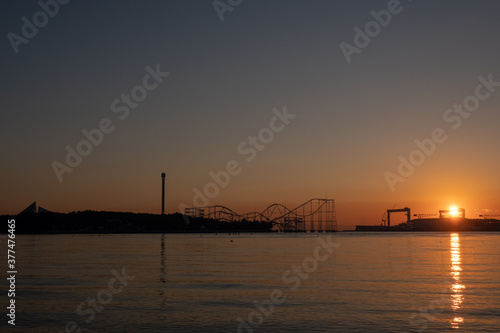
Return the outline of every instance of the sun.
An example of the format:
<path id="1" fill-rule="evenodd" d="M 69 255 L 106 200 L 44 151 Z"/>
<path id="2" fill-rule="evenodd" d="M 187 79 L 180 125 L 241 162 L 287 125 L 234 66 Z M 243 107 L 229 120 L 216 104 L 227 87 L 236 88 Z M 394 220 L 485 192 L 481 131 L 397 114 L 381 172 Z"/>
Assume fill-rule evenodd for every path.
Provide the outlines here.
<path id="1" fill-rule="evenodd" d="M 459 212 L 457 207 L 455 206 L 450 206 L 449 210 L 449 214 L 453 217 L 455 217 L 459 215 Z"/>

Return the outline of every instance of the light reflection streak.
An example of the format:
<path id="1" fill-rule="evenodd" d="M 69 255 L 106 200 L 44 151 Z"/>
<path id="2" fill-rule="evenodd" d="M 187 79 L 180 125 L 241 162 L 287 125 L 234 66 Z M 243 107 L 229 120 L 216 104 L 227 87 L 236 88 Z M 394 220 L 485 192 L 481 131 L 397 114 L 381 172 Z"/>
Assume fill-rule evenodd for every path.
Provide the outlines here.
<path id="1" fill-rule="evenodd" d="M 460 239 L 459 234 L 451 234 L 450 244 L 451 260 L 451 270 L 450 274 L 453 280 L 450 288 L 451 292 L 451 307 L 453 312 L 457 312 L 462 306 L 464 300 L 463 289 L 465 289 L 465 285 L 461 282 L 461 271 L 462 273 L 461 262 Z M 456 315 L 450 322 L 452 328 L 459 329 L 461 324 L 464 322 L 464 318 L 460 316 Z"/>

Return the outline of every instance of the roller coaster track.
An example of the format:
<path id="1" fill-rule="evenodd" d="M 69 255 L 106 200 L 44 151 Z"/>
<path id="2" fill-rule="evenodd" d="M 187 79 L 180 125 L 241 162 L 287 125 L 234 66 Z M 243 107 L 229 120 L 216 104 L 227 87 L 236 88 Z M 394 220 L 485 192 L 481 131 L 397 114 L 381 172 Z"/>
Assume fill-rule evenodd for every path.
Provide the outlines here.
<path id="1" fill-rule="evenodd" d="M 185 214 L 194 217 L 201 217 L 230 222 L 239 221 L 261 221 L 270 222 L 281 231 L 336 231 L 337 227 L 335 204 L 335 199 L 325 199 L 313 198 L 291 210 L 282 204 L 275 203 L 270 205 L 261 212 L 256 211 L 243 214 L 239 214 L 227 207 L 219 205 L 200 207 L 185 208 Z"/>

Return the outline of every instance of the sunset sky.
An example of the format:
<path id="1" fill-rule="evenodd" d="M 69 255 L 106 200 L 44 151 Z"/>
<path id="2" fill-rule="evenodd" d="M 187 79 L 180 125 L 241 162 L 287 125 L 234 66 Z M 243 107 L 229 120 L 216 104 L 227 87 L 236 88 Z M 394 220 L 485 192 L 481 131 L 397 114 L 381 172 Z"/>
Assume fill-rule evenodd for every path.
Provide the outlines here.
<path id="1" fill-rule="evenodd" d="M 224 205 L 242 213 L 262 209 L 275 201 L 291 208 L 313 198 L 336 198 L 339 229 L 350 229 L 356 224 L 378 224 L 386 208 L 410 206 L 412 213 L 435 213 L 452 205 L 465 208 L 468 216 L 500 213 L 499 151 L 500 133 L 500 46 L 498 42 L 500 1 L 400 1 L 350 1 L 247 0 L 219 16 L 212 1 L 71 1 L 63 6 L 30 38 L 13 48 L 11 32 L 21 37 L 24 23 L 43 18 L 38 1 L 5 0 L 0 5 L 2 40 L 0 44 L 1 70 L 1 111 L 0 214 L 16 214 L 35 200 L 46 209 L 59 212 L 97 210 L 160 213 L 161 171 L 167 174 L 166 206 L 169 213 L 179 211 L 179 204 L 193 205 L 194 188 L 203 192 L 206 184 L 214 181 L 208 173 L 224 171 L 229 161 L 238 161 L 239 170 L 209 203 Z M 59 180 L 54 169 L 54 161 L 66 166 L 67 145 L 73 149 L 86 138 L 81 132 L 95 130 L 106 117 L 115 130 L 102 136 L 102 142 Z M 418 147 L 414 140 L 429 140 L 437 127 L 446 138 L 428 155 L 412 154 L 421 164 L 391 190 L 386 178 L 386 171 L 398 175 L 399 155 L 407 159 Z M 340 46 L 343 42 L 355 47 L 355 26 L 364 31 L 366 24 L 375 19 L 371 11 L 387 11 L 389 5 L 395 12 L 383 28 L 377 23 L 368 26 L 380 28 L 363 48 L 352 54 L 349 64 Z M 122 95 L 147 91 L 147 96 L 128 111 L 115 112 L 117 107 L 127 108 Z M 251 156 L 249 138 L 261 133 L 268 142 Z M 157 69 L 170 75 L 146 80 L 151 90 L 141 88 L 146 75 Z M 476 111 L 447 114 L 447 110 L 465 102 Z M 272 121 L 284 109 L 296 118 Z M 269 140 L 270 121 L 279 128 Z M 499 84 L 483 85 L 488 79 Z"/>

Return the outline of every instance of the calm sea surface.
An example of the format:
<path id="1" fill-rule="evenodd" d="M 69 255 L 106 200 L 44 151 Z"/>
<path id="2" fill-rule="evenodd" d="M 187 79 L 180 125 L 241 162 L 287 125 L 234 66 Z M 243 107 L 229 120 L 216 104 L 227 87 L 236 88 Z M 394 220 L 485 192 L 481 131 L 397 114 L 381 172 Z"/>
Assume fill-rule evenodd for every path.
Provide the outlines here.
<path id="1" fill-rule="evenodd" d="M 90 332 L 448 332 L 500 332 L 500 233 L 340 233 L 324 234 L 158 235 L 17 235 L 16 327 L 6 325 L 7 282 L 3 279 L 0 303 L 4 311 L 0 332 Z M 0 238 L 2 251 L 6 252 L 6 238 L 4 234 Z M 6 273 L 6 260 L 2 260 L 0 268 Z"/>

